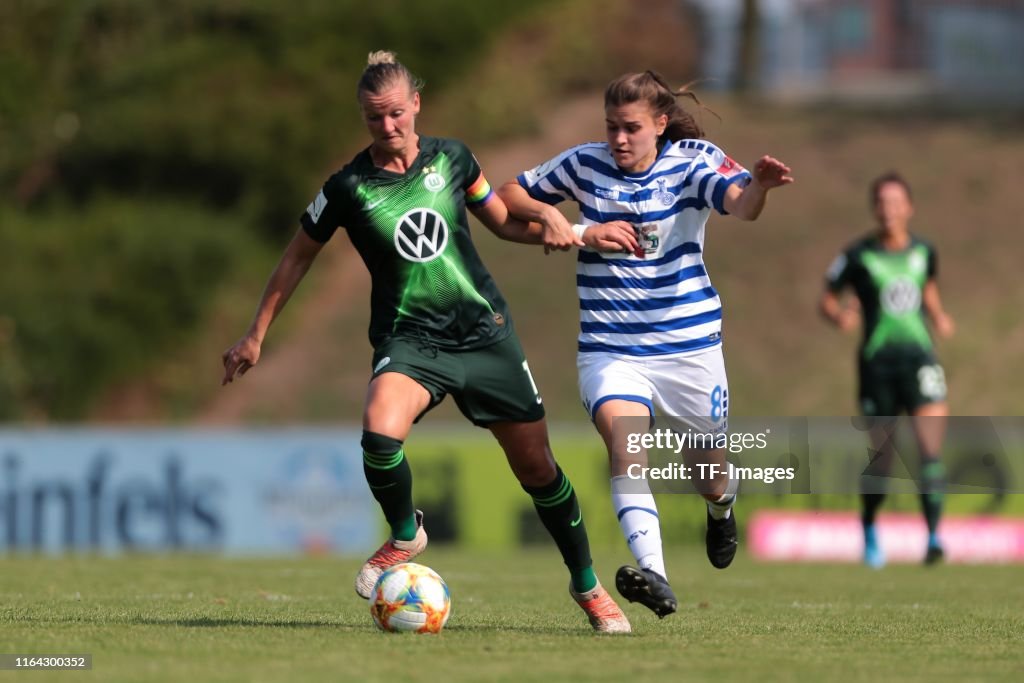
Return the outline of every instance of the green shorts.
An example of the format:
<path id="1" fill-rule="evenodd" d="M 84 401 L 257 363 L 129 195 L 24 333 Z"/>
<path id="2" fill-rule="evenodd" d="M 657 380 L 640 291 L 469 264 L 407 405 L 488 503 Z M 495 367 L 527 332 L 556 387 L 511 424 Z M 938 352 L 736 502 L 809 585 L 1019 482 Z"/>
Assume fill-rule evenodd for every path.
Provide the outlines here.
<path id="1" fill-rule="evenodd" d="M 869 360 L 861 356 L 859 362 L 859 400 L 862 413 L 867 416 L 895 416 L 904 413 L 911 414 L 923 405 L 943 401 L 946 397 L 946 383 L 943 369 L 931 352 L 915 348 L 889 351 L 882 350 Z"/>
<path id="2" fill-rule="evenodd" d="M 431 397 L 430 404 L 416 420 L 441 403 L 446 395 L 451 394 L 461 412 L 475 425 L 484 427 L 497 422 L 532 422 L 542 419 L 546 413 L 517 336 L 513 333 L 493 345 L 466 351 L 439 348 L 422 340 L 394 337 L 375 349 L 372 365 L 374 377 L 387 372 L 396 372 L 410 377 L 427 389 Z"/>

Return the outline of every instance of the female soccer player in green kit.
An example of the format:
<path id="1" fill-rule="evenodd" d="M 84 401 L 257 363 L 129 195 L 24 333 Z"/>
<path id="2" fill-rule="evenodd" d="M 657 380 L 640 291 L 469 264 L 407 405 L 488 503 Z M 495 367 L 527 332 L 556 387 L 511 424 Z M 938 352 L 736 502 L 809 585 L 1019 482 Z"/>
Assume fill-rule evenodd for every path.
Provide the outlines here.
<path id="1" fill-rule="evenodd" d="M 549 445 L 543 407 L 504 300 L 472 244 L 465 209 L 503 239 L 541 245 L 541 226 L 512 219 L 500 198 L 493 193 L 471 151 L 460 141 L 418 135 L 414 123 L 420 108 L 420 82 L 389 52 L 372 52 L 356 90 L 362 116 L 373 142 L 327 181 L 301 218 L 301 226 L 270 278 L 249 331 L 223 355 L 226 384 L 256 365 L 265 333 L 337 227 L 344 227 L 372 276 L 370 340 L 374 350 L 363 418 L 364 472 L 390 526 L 391 538 L 365 563 L 356 579 L 357 594 L 369 597 L 376 580 L 385 569 L 418 556 L 428 544 L 421 513 L 413 508 L 411 471 L 403 449 L 412 425 L 450 393 L 467 419 L 491 431 L 503 449 L 515 476 L 533 499 L 538 514 L 555 541 L 571 574 L 570 592 L 597 632 L 630 632 L 629 621 L 594 575 L 586 529 L 573 487 L 555 461 Z"/>
<path id="2" fill-rule="evenodd" d="M 942 305 L 936 280 L 937 264 L 935 248 L 907 230 L 913 211 L 910 185 L 897 173 L 886 173 L 871 183 L 870 198 L 879 227 L 850 245 L 834 261 L 828 271 L 819 309 L 824 317 L 844 332 L 855 330 L 863 322 L 863 339 L 858 358 L 860 411 L 866 416 L 895 416 L 904 412 L 914 417 L 914 429 L 921 459 L 921 501 L 929 535 L 924 561 L 929 564 L 942 560 L 943 550 L 937 531 L 941 510 L 944 475 L 940 454 L 948 411 L 944 370 L 935 357 L 934 345 L 923 314 L 927 314 L 938 337 L 948 337 L 954 332 L 954 323 Z M 884 566 L 885 558 L 875 530 L 875 515 L 886 494 L 876 490 L 862 492 L 865 563 L 876 568 Z M 892 421 L 877 424 L 871 431 L 872 448 L 881 460 L 872 470 L 879 474 L 891 461 Z M 850 287 L 860 305 L 844 305 L 839 294 Z"/>

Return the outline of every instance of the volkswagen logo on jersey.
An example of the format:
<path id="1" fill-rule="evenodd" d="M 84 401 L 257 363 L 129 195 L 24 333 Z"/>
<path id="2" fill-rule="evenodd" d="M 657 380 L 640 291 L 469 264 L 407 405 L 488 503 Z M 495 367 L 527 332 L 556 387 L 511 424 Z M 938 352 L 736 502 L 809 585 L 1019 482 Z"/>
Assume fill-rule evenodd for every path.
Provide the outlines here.
<path id="1" fill-rule="evenodd" d="M 448 227 L 444 218 L 436 211 L 426 208 L 416 208 L 405 213 L 397 222 L 394 239 L 397 251 L 406 260 L 422 263 L 432 261 L 444 251 L 448 240 Z"/>
<path id="2" fill-rule="evenodd" d="M 900 315 L 917 311 L 920 303 L 920 290 L 916 283 L 908 278 L 897 278 L 888 283 L 882 290 L 880 298 L 883 310 L 889 314 Z"/>

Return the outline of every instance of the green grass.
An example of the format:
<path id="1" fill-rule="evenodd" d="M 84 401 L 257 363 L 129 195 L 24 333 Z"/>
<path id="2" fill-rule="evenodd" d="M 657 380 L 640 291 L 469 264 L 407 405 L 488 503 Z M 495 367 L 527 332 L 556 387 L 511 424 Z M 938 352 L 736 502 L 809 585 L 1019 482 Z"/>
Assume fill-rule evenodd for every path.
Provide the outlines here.
<path id="1" fill-rule="evenodd" d="M 441 636 L 390 635 L 378 632 L 350 585 L 359 561 L 327 558 L 226 560 L 211 557 L 21 558 L 0 560 L 0 653 L 92 653 L 92 673 L 35 672 L 31 680 L 178 681 L 355 681 L 531 681 L 668 679 L 729 680 L 1016 680 L 1024 664 L 1020 638 L 1024 623 L 1019 607 L 1024 600 L 1019 567 L 895 566 L 880 572 L 844 565 L 761 565 L 741 555 L 730 570 L 717 573 L 707 563 L 700 548 L 675 549 L 669 565 L 682 606 L 679 614 L 660 622 L 638 605 L 626 607 L 635 629 L 630 637 L 594 636 L 566 592 L 566 576 L 553 549 L 528 550 L 516 555 L 472 555 L 454 549 L 432 548 L 424 559 L 447 579 L 453 594 L 453 616 Z M 608 584 L 623 553 L 598 557 L 598 570 Z M 0 681 L 24 676 L 2 672 Z"/>

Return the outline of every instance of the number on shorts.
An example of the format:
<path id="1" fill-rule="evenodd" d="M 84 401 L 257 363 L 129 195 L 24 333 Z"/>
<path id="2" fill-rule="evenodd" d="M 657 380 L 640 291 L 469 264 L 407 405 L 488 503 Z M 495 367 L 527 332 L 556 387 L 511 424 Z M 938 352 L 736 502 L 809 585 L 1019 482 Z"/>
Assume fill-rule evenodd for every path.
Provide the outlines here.
<path id="1" fill-rule="evenodd" d="M 917 374 L 919 385 L 919 391 L 924 397 L 934 400 L 939 400 L 945 397 L 947 388 L 943 368 L 937 364 L 933 364 L 920 367 Z"/>
<path id="2" fill-rule="evenodd" d="M 535 382 L 531 372 L 528 366 L 528 362 L 524 359 L 522 366 L 527 375 L 536 398 L 538 403 L 541 401 L 538 388 Z"/>
<path id="3" fill-rule="evenodd" d="M 727 389 L 723 389 L 720 385 L 716 385 L 710 394 L 711 408 L 710 416 L 716 422 L 728 415 L 728 393 Z"/>

